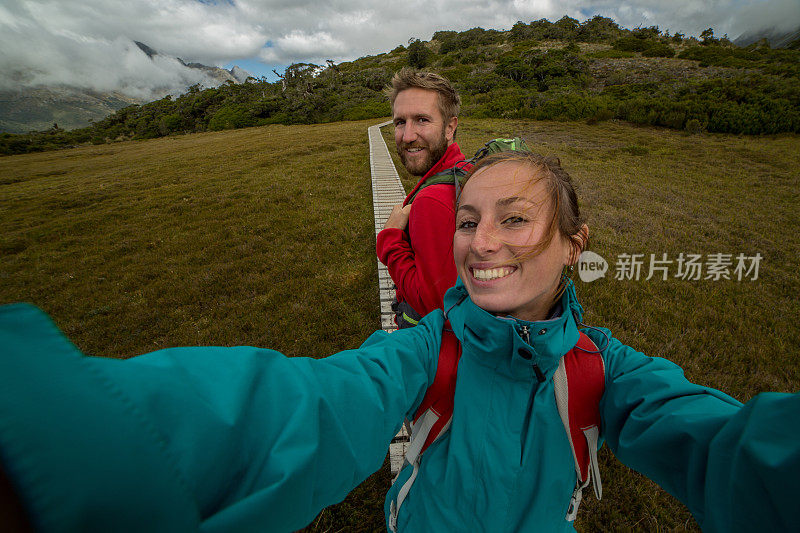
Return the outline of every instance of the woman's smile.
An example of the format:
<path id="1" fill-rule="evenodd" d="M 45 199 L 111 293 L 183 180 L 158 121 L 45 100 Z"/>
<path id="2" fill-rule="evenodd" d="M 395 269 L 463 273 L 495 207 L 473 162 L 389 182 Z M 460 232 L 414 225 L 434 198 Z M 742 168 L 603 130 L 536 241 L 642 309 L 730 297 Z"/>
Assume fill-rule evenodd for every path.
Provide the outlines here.
<path id="1" fill-rule="evenodd" d="M 507 266 L 496 268 L 490 268 L 473 266 L 469 268 L 475 279 L 486 282 L 504 278 L 513 273 L 516 269 L 516 267 Z"/>

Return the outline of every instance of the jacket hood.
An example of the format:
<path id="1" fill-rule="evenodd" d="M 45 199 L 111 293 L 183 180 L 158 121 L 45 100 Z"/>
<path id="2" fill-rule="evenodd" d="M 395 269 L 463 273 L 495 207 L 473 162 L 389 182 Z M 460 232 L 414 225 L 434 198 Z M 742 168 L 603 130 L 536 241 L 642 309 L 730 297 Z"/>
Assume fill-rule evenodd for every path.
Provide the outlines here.
<path id="1" fill-rule="evenodd" d="M 581 319 L 583 310 L 577 299 L 573 282 L 569 279 L 559 302 L 562 311 L 559 316 L 544 320 L 531 322 L 509 316 L 503 317 L 493 315 L 473 303 L 459 277 L 455 286 L 446 293 L 444 299 L 444 310 L 454 332 L 464 347 L 463 353 L 472 354 L 479 359 L 479 363 L 490 367 L 496 371 L 520 379 L 530 379 L 532 366 L 536 366 L 547 378 L 555 371 L 561 357 L 576 345 L 579 337 L 578 323 Z"/>

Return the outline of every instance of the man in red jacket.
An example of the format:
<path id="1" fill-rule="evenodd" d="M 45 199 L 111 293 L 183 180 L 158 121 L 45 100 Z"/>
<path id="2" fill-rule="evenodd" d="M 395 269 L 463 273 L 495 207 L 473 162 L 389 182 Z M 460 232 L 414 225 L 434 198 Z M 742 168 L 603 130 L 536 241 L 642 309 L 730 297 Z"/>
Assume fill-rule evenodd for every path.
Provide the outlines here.
<path id="1" fill-rule="evenodd" d="M 454 227 L 455 190 L 453 185 L 444 183 L 424 186 L 427 179 L 438 173 L 454 167 L 465 158 L 455 140 L 460 104 L 460 97 L 447 79 L 437 74 L 403 69 L 393 77 L 388 95 L 391 101 L 398 155 L 410 174 L 422 177 L 403 203 L 395 207 L 377 238 L 377 254 L 380 261 L 386 265 L 395 284 L 399 310 L 397 320 L 399 328 L 415 325 L 418 318 L 442 306 L 444 293 L 456 282 L 456 272 L 452 254 L 452 242 Z"/>

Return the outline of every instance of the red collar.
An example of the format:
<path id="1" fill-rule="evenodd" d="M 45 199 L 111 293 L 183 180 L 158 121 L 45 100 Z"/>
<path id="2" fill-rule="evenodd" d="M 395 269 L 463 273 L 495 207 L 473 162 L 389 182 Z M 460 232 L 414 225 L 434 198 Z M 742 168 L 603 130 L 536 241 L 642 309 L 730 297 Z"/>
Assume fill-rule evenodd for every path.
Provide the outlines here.
<path id="1" fill-rule="evenodd" d="M 466 159 L 457 143 L 453 142 L 447 149 L 445 153 L 440 160 L 435 163 L 431 168 L 420 180 L 406 198 L 403 205 L 406 205 L 408 198 L 412 197 L 413 195 L 429 177 L 442 171 L 454 167 L 457 163 L 465 160 Z"/>

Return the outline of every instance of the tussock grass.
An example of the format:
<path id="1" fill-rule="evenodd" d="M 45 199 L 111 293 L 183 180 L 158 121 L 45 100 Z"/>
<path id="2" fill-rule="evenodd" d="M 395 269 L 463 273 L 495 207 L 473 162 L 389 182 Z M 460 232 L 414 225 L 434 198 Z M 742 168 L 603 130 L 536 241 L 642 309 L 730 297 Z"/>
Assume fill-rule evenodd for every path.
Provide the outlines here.
<path id="1" fill-rule="evenodd" d="M 124 357 L 167 346 L 200 344 L 273 346 L 289 355 L 323 355 L 357 344 L 379 325 L 377 300 L 365 296 L 376 294 L 368 152 L 364 141 L 367 122 L 317 126 L 274 126 L 215 134 L 201 134 L 6 158 L 1 163 L 3 236 L 0 240 L 3 302 L 30 300 L 50 313 L 81 349 L 90 354 Z"/>
<path id="2" fill-rule="evenodd" d="M 378 120 L 308 126 L 271 126 L 0 158 L 0 303 L 29 300 L 44 309 L 85 353 L 124 358 L 168 346 L 205 344 L 270 346 L 292 356 L 322 356 L 360 344 L 379 324 L 366 127 Z M 800 141 L 796 135 L 763 138 L 720 135 L 696 135 L 608 122 L 597 125 L 501 120 L 464 120 L 459 128 L 459 143 L 469 155 L 492 137 L 521 134 L 532 148 L 559 157 L 576 181 L 591 231 L 591 248 L 612 263 L 608 277 L 591 283 L 575 282 L 589 324 L 609 327 L 618 339 L 648 354 L 664 356 L 683 366 L 691 380 L 723 389 L 743 402 L 760 390 L 796 390 L 800 372 L 797 354 L 800 238 L 797 234 L 800 175 L 796 162 Z M 579 530 L 697 530 L 697 526 L 680 503 L 603 452 L 604 501 L 586 500 L 576 524 Z M 619 253 L 667 254 L 672 260 L 680 253 L 763 255 L 758 281 L 614 280 L 614 263 Z M 370 531 L 383 529 L 382 500 L 390 479 L 386 466 L 339 504 L 324 510 L 307 531 Z M 400 170 L 407 190 L 416 181 Z M 390 127 L 384 132 L 393 151 Z"/>

